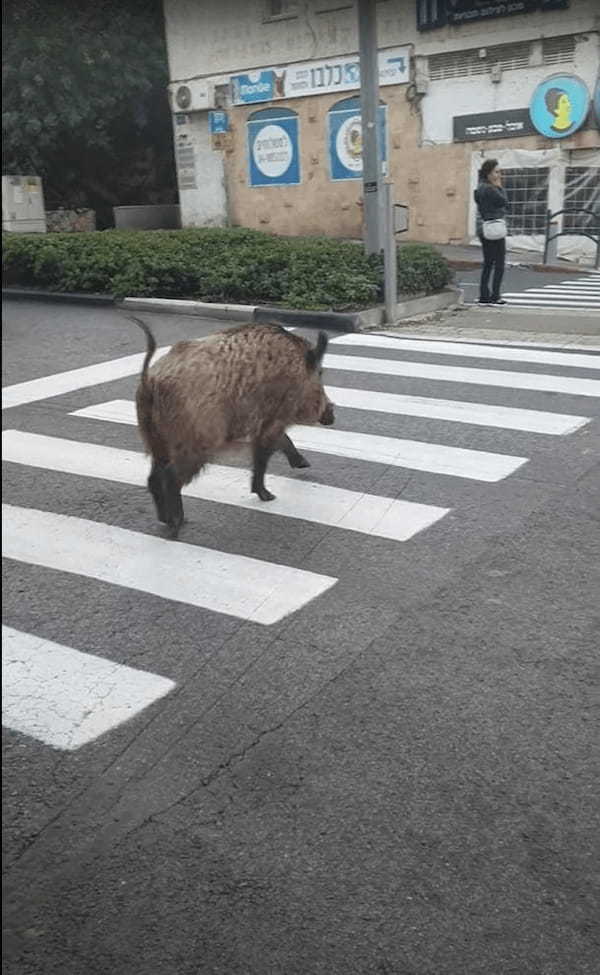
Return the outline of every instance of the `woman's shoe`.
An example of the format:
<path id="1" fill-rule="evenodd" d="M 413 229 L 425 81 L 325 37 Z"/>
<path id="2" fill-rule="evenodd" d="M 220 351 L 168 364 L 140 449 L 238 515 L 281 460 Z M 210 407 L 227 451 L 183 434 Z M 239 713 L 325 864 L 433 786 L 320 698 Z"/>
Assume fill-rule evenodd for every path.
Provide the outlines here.
<path id="1" fill-rule="evenodd" d="M 493 299 L 480 297 L 478 300 L 479 305 L 480 304 L 484 304 L 491 303 L 491 300 Z"/>
<path id="2" fill-rule="evenodd" d="M 500 297 L 496 297 L 498 298 L 490 298 L 489 303 L 497 305 L 503 305 L 507 304 L 506 300 Z"/>

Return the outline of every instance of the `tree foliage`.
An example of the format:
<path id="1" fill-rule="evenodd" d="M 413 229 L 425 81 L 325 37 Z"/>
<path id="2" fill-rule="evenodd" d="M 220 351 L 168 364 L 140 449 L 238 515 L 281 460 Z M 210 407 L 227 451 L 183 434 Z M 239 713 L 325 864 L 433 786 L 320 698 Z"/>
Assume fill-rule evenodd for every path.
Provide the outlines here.
<path id="1" fill-rule="evenodd" d="M 161 0 L 3 0 L 3 172 L 42 176 L 47 208 L 90 206 L 99 211 L 100 225 L 106 224 L 113 205 L 151 202 L 171 202 L 176 198 L 170 114 L 166 91 L 168 76 Z"/>

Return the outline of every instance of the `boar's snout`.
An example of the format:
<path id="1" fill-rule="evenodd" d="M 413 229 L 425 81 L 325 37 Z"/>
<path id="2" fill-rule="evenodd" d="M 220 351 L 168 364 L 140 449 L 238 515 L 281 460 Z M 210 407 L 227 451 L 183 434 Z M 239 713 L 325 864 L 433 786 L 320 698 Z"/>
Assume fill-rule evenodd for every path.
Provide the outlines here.
<path id="1" fill-rule="evenodd" d="M 333 405 L 331 402 L 328 402 L 325 407 L 319 419 L 320 424 L 325 425 L 332 425 L 335 420 Z"/>

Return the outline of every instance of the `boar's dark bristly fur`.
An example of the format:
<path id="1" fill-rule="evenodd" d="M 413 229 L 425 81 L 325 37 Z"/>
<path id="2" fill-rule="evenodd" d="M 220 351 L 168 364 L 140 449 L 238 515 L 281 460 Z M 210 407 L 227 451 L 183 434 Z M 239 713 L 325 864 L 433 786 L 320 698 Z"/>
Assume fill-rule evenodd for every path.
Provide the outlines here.
<path id="1" fill-rule="evenodd" d="M 183 521 L 182 487 L 190 482 L 211 458 L 241 441 L 251 441 L 253 455 L 252 492 L 267 502 L 275 497 L 265 488 L 264 478 L 269 458 L 277 450 L 283 450 L 292 468 L 309 466 L 284 431 L 293 424 L 334 423 L 333 408 L 324 391 L 321 379 L 321 364 L 328 342 L 326 333 L 320 332 L 316 346 L 276 325 L 243 325 L 213 334 L 202 341 L 180 341 L 150 369 L 150 361 L 156 349 L 154 337 L 146 324 L 134 318 L 146 334 L 147 349 L 136 397 L 139 430 L 153 464 L 147 484 L 155 502 L 159 520 L 167 525 L 175 538 Z"/>

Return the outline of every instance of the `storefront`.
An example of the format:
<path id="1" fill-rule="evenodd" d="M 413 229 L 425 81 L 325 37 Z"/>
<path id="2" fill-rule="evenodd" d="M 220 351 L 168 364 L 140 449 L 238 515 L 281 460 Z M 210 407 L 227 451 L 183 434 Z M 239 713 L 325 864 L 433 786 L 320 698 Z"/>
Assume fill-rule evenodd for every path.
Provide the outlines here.
<path id="1" fill-rule="evenodd" d="M 503 182 L 510 202 L 509 221 L 509 245 L 518 249 L 543 250 L 547 212 L 573 211 L 557 216 L 558 228 L 574 233 L 578 230 L 596 230 L 600 225 L 600 141 L 597 147 L 565 148 L 572 136 L 592 120 L 592 100 L 586 84 L 577 75 L 554 73 L 537 85 L 532 94 L 528 108 L 496 119 L 480 120 L 476 123 L 461 120 L 460 129 L 465 139 L 479 133 L 482 126 L 488 128 L 496 140 L 513 138 L 516 125 L 523 126 L 523 135 L 539 134 L 548 142 L 549 148 L 519 148 L 501 143 L 491 152 L 487 149 L 473 152 L 471 160 L 470 187 L 475 189 L 479 167 L 484 158 L 492 155 L 498 160 L 503 172 Z M 578 235 L 561 237 L 558 247 L 559 255 L 576 261 L 595 256 L 595 244 L 588 238 Z M 475 207 L 471 197 L 469 233 L 473 241 L 475 231 Z"/>
<path id="2" fill-rule="evenodd" d="M 522 8 L 533 18 L 543 13 L 552 29 L 548 36 L 506 28 L 504 22 L 519 25 L 519 17 L 503 17 L 492 4 L 417 1 L 418 32 L 405 30 L 411 42 L 381 49 L 379 56 L 380 108 L 378 130 L 384 171 L 394 182 L 396 201 L 410 206 L 410 238 L 440 243 L 467 242 L 474 233 L 473 191 L 480 160 L 489 155 L 501 160 L 512 205 L 513 244 L 540 249 L 547 208 L 561 209 L 565 203 L 597 207 L 600 131 L 592 107 L 600 57 L 599 32 L 556 33 L 559 22 L 586 22 L 587 0 L 523 0 Z M 198 79 L 172 89 L 182 213 L 185 225 L 230 223 L 290 235 L 327 235 L 353 239 L 362 235 L 362 135 L 359 96 L 359 63 L 356 55 L 296 61 Z M 580 238 L 563 238 L 560 253 L 585 250 L 587 243 Z M 332 37 L 342 28 L 342 13 L 329 14 Z M 292 21 L 284 40 L 288 47 L 296 43 Z M 252 38 L 257 53 L 265 36 L 264 27 Z M 493 15 L 503 28 L 480 23 Z"/>

